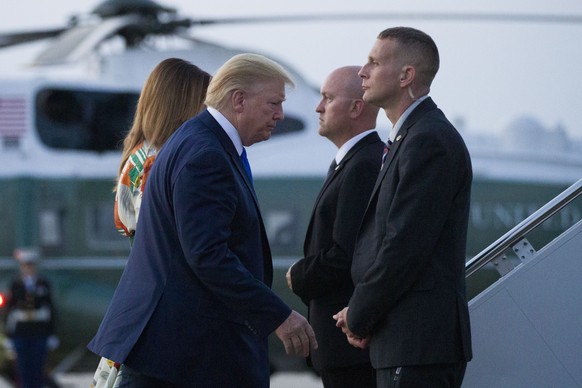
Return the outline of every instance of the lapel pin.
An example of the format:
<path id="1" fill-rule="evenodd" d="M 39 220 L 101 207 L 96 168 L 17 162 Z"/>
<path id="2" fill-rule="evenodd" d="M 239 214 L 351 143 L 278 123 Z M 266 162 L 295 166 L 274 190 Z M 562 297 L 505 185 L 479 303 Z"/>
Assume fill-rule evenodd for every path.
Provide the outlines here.
<path id="1" fill-rule="evenodd" d="M 396 138 L 396 141 L 400 141 L 402 137 L 402 135 L 398 135 Z"/>

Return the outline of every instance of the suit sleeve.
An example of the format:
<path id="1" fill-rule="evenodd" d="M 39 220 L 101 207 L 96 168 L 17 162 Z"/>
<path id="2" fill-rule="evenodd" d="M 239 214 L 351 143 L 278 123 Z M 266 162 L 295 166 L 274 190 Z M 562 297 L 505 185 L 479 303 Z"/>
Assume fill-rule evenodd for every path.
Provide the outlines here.
<path id="1" fill-rule="evenodd" d="M 335 292 L 343 288 L 352 288 L 353 284 L 350 273 L 356 235 L 372 190 L 378 175 L 380 164 L 380 157 L 378 153 L 378 158 L 368 158 L 364 160 L 351 160 L 341 172 L 341 185 L 338 192 L 335 211 L 335 218 L 332 225 L 318 225 L 319 229 L 332 228 L 332 245 L 327 249 L 322 249 L 314 255 L 308 256 L 300 260 L 292 267 L 291 274 L 293 285 L 293 291 L 304 300 L 311 300 Z M 366 149 L 361 152 L 369 151 Z"/>
<path id="2" fill-rule="evenodd" d="M 247 193 L 246 201 L 236 183 L 234 175 L 226 155 L 217 150 L 196 153 L 178 174 L 172 188 L 175 217 L 179 239 L 188 264 L 194 273 L 214 297 L 228 307 L 236 316 L 260 335 L 267 336 L 281 324 L 291 312 L 290 308 L 266 285 L 252 274 L 232 250 L 230 244 L 234 241 L 240 245 L 256 243 L 256 251 L 261 252 L 258 215 Z M 264 261 L 262 257 L 243 258 L 248 262 L 253 262 L 262 268 Z M 240 224 L 240 218 L 244 218 L 246 226 Z"/>
<path id="3" fill-rule="evenodd" d="M 455 170 L 459 168 L 458 151 L 441 136 L 437 135 L 438 127 L 430 130 L 419 131 L 406 137 L 392 163 L 396 163 L 394 173 L 389 172 L 382 183 L 377 205 L 375 223 L 384 225 L 376 230 L 384 230 L 380 242 L 376 251 L 369 251 L 375 256 L 361 281 L 357 284 L 349 304 L 348 327 L 356 334 L 363 337 L 369 336 L 379 321 L 385 318 L 387 313 L 413 288 L 431 287 L 430 281 L 426 277 L 431 251 L 442 230 L 452 203 L 458 174 Z M 381 202 L 390 200 L 387 196 L 392 184 L 394 193 L 390 204 Z M 418 284 L 422 274 L 422 280 L 428 284 Z M 377 208 L 386 209 L 379 214 Z"/>

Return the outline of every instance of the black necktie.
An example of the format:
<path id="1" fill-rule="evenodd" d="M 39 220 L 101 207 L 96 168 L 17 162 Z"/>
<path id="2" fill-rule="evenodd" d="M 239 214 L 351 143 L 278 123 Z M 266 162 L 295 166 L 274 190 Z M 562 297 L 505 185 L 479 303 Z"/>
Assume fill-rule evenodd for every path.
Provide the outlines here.
<path id="1" fill-rule="evenodd" d="M 243 147 L 243 150 L 241 156 L 242 163 L 251 184 L 253 184 L 253 181 L 251 168 L 247 157 L 246 151 Z"/>
<path id="2" fill-rule="evenodd" d="M 334 172 L 337 167 L 337 164 L 335 158 L 334 158 L 331 163 L 329 168 L 328 171 L 327 177 L 329 178 Z"/>

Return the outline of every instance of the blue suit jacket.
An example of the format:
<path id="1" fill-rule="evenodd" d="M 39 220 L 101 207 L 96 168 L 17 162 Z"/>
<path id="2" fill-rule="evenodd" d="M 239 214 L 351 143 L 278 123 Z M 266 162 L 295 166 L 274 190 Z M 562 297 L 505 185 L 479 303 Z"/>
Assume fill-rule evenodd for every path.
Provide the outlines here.
<path id="1" fill-rule="evenodd" d="M 266 387 L 269 383 L 267 338 L 292 312 L 270 289 L 272 278 L 272 259 L 256 197 L 234 146 L 224 131 L 206 110 L 184 124 L 163 146 L 150 173 L 143 198 L 138 228 L 126 268 L 97 334 L 88 347 L 97 354 L 127 365 L 147 375 L 188 387 L 233 386 Z"/>

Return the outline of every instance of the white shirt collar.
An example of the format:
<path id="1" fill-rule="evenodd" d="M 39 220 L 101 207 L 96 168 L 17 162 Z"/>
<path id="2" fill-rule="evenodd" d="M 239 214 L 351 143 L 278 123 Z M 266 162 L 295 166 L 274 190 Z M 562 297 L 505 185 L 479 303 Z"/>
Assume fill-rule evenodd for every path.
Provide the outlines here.
<path id="1" fill-rule="evenodd" d="M 236 129 L 225 116 L 216 109 L 211 107 L 207 107 L 208 111 L 219 124 L 228 136 L 232 142 L 239 156 L 242 154 L 243 148 L 242 141 L 238 132 Z"/>
<path id="2" fill-rule="evenodd" d="M 353 137 L 342 145 L 339 149 L 335 157 L 336 162 L 338 165 L 341 161 L 353 146 L 361 139 L 371 133 L 375 131 L 375 129 L 371 129 L 357 135 Z"/>
<path id="3" fill-rule="evenodd" d="M 419 98 L 415 101 L 405 110 L 391 130 L 389 136 L 389 140 L 393 142 L 401 127 L 404 122 L 413 110 L 423 101 L 430 96 L 426 95 Z"/>

